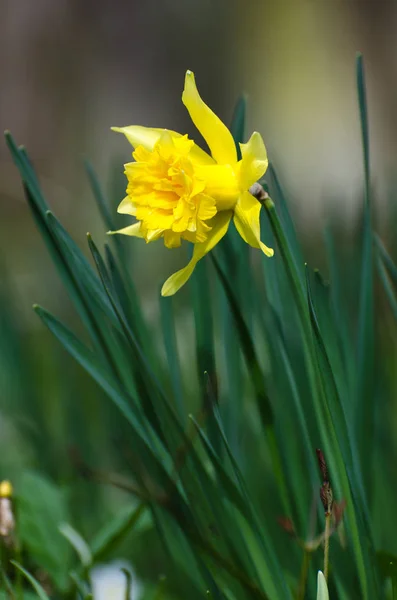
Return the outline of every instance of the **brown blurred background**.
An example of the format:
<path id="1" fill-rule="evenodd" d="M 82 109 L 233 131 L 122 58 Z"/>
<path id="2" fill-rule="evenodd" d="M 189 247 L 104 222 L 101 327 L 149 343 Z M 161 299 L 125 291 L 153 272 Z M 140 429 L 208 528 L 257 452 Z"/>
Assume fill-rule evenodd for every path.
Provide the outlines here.
<path id="1" fill-rule="evenodd" d="M 362 50 L 366 63 L 374 181 L 379 204 L 387 200 L 387 189 L 393 178 L 396 143 L 395 124 L 396 120 L 397 6 L 392 0 L 155 0 L 140 1 L 65 0 L 1 0 L 0 39 L 1 59 L 0 116 L 2 129 L 10 129 L 18 142 L 26 145 L 37 169 L 50 205 L 80 244 L 85 245 L 85 233 L 89 229 L 100 242 L 105 239 L 83 169 L 83 157 L 89 157 L 106 188 L 114 190 L 114 172 L 121 174 L 131 150 L 123 138 L 110 132 L 110 125 L 144 124 L 194 132 L 180 100 L 185 69 L 194 69 L 202 96 L 226 122 L 230 121 L 234 103 L 243 90 L 249 97 L 248 130 L 258 129 L 263 134 L 270 154 L 290 194 L 298 224 L 308 233 L 319 225 L 330 210 L 329 199 L 346 219 L 354 218 L 362 180 L 361 146 L 354 71 L 355 51 Z M 18 177 L 4 143 L 0 146 L 0 258 L 13 273 L 26 310 L 33 301 L 63 303 L 63 292 L 25 204 Z M 145 248 L 135 273 L 138 283 L 151 297 L 171 271 L 173 258 L 161 243 Z M 119 200 L 123 191 L 118 178 Z"/>

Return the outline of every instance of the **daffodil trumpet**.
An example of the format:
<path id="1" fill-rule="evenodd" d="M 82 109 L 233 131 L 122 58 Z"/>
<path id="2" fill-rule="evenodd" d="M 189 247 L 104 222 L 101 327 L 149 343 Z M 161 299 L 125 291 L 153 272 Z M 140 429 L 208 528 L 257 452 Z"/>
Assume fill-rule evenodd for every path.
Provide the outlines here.
<path id="1" fill-rule="evenodd" d="M 185 135 L 169 130 L 139 126 L 113 127 L 114 131 L 123 133 L 134 148 L 133 157 L 135 161 L 125 164 L 125 173 L 128 180 L 127 195 L 118 207 L 118 212 L 136 217 L 135 223 L 113 233 L 117 233 L 142 238 L 149 243 L 162 237 L 167 248 L 179 247 L 184 239 L 194 244 L 193 256 L 186 266 L 169 277 L 162 287 L 162 296 L 174 295 L 189 280 L 198 262 L 225 236 L 232 218 L 237 230 L 244 241 L 251 246 L 262 250 L 267 257 L 275 253 L 260 240 L 260 216 L 261 204 L 249 192 L 250 187 L 264 175 L 268 166 L 267 152 L 261 136 L 258 132 L 254 132 L 247 143 L 240 143 L 242 159 L 238 160 L 235 143 L 229 129 L 202 100 L 197 89 L 194 74 L 187 70 L 182 100 L 193 122 L 207 143 L 211 154 L 204 151 Z"/>

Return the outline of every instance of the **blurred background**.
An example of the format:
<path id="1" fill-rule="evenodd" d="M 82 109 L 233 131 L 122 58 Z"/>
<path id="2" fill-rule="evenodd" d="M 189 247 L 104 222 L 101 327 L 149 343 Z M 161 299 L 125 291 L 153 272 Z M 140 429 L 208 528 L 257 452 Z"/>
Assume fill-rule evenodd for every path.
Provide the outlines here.
<path id="1" fill-rule="evenodd" d="M 85 249 L 87 230 L 101 246 L 106 238 L 84 170 L 84 158 L 90 159 L 115 208 L 124 195 L 123 163 L 130 161 L 131 148 L 124 138 L 111 132 L 109 127 L 136 124 L 169 128 L 196 136 L 181 100 L 185 70 L 194 70 L 201 96 L 226 123 L 230 122 L 236 100 L 244 91 L 249 101 L 247 131 L 260 130 L 288 194 L 299 230 L 312 248 L 320 244 L 322 227 L 329 217 L 338 215 L 342 230 L 349 230 L 359 213 L 363 175 L 354 65 L 356 50 L 363 51 L 366 67 L 373 177 L 378 207 L 389 204 L 389 190 L 395 182 L 397 65 L 396 27 L 397 5 L 393 0 L 190 0 L 105 1 L 101 0 L 1 0 L 0 39 L 1 82 L 0 91 L 0 128 L 11 130 L 18 143 L 27 146 L 50 206 L 80 246 Z M 0 146 L 0 476 L 14 479 L 29 469 L 62 488 L 74 523 L 89 537 L 126 500 L 121 492 L 97 487 L 76 475 L 76 453 L 95 468 L 117 467 L 120 461 L 120 440 L 124 434 L 109 426 L 116 417 L 106 402 L 98 403 L 99 390 L 51 337 L 30 309 L 34 302 L 41 303 L 78 330 L 80 326 L 27 208 L 18 174 L 3 142 Z M 143 310 L 155 332 L 158 321 L 159 286 L 185 259 L 185 250 L 171 253 L 160 243 L 136 248 L 130 267 L 142 299 Z M 184 322 L 180 345 L 193 325 L 182 311 Z M 128 225 L 128 216 L 119 222 Z"/>

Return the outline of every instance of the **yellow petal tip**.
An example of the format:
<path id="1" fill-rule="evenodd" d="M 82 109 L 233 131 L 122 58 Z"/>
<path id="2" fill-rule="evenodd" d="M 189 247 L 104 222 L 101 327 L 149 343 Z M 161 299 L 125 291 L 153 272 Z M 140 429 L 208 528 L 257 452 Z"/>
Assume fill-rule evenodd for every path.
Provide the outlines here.
<path id="1" fill-rule="evenodd" d="M 174 292 L 173 292 L 171 287 L 166 285 L 167 282 L 165 282 L 162 287 L 161 290 L 161 296 L 163 297 L 167 297 L 173 295 Z"/>
<path id="2" fill-rule="evenodd" d="M 195 78 L 193 71 L 189 70 L 187 70 L 185 76 L 185 84 L 183 94 L 185 94 L 188 87 L 190 90 L 190 86 L 192 86 L 196 87 Z"/>
<path id="3" fill-rule="evenodd" d="M 263 252 L 266 256 L 270 258 L 274 256 L 274 251 L 273 249 L 268 247 L 262 242 L 260 242 L 260 247 Z"/>

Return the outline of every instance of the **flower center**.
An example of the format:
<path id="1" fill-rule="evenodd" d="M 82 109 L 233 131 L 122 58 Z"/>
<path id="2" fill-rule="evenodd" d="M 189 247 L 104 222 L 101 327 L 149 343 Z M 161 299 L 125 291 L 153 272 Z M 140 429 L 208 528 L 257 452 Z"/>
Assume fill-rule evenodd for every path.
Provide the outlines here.
<path id="1" fill-rule="evenodd" d="M 138 146 L 133 154 L 136 162 L 125 165 L 128 179 L 127 193 L 133 203 L 136 217 L 141 223 L 141 230 L 148 241 L 163 235 L 166 246 L 171 247 L 179 246 L 183 238 L 195 243 L 205 241 L 211 228 L 206 222 L 217 213 L 216 200 L 204 192 L 206 185 L 204 180 L 196 176 L 194 165 L 188 156 L 195 143 L 186 136 L 176 136 L 165 130 L 151 152 L 142 146 Z"/>

